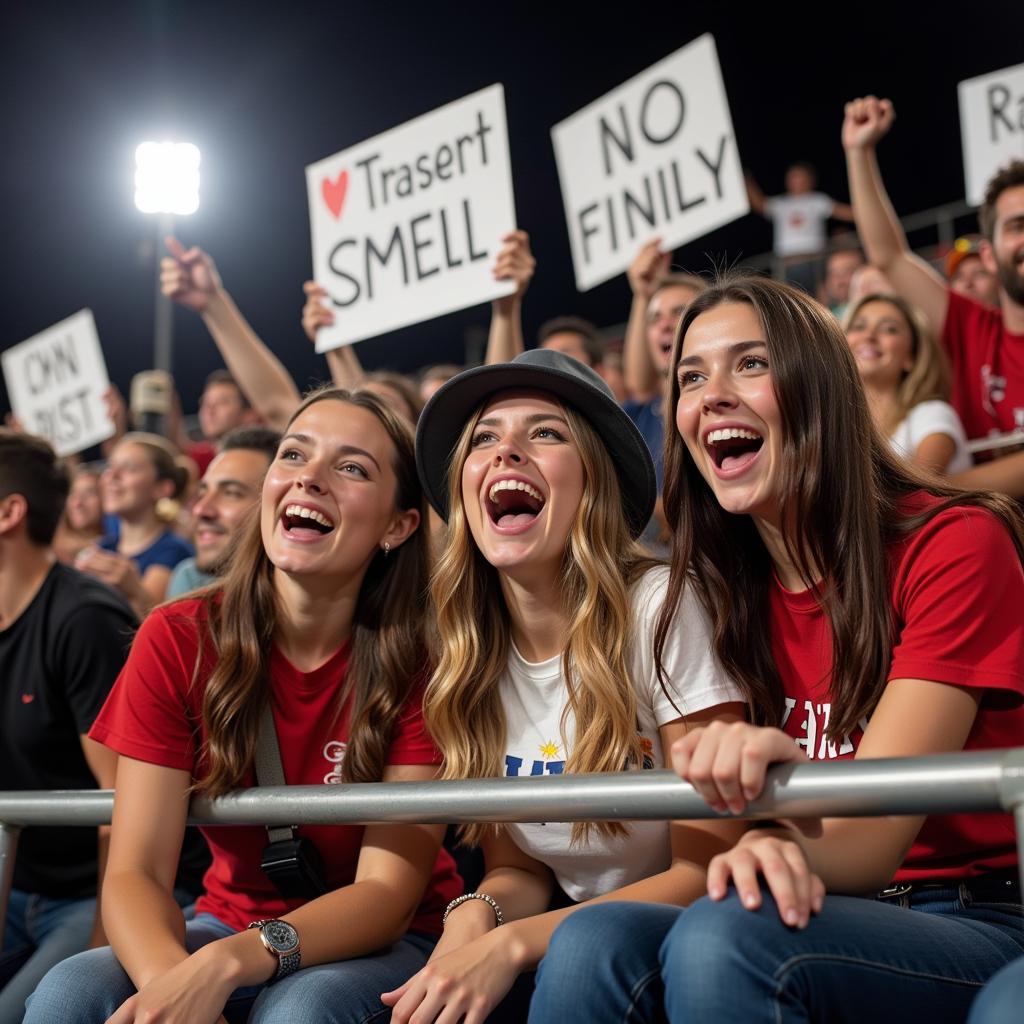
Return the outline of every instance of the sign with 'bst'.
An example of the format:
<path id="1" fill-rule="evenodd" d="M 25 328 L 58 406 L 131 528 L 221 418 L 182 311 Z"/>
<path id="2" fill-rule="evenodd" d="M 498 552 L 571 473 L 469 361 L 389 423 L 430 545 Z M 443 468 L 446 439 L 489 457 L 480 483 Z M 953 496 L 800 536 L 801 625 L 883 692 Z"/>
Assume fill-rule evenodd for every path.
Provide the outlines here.
<path id="1" fill-rule="evenodd" d="M 12 410 L 26 431 L 47 438 L 61 457 L 81 451 L 112 436 L 116 430 L 107 415 L 103 394 L 110 385 L 92 312 L 86 309 L 3 352 L 0 359 Z"/>
<path id="2" fill-rule="evenodd" d="M 705 34 L 552 128 L 552 136 L 567 219 L 578 290 L 585 291 L 626 270 L 642 244 L 659 235 L 664 249 L 671 250 L 747 213 L 749 205 L 713 36 Z"/>
<path id="3" fill-rule="evenodd" d="M 336 321 L 318 332 L 317 350 L 322 352 L 514 292 L 515 282 L 495 282 L 491 272 L 501 237 L 516 227 L 505 113 L 503 86 L 493 85 L 305 168 L 311 221 L 314 278 L 328 293 L 327 303 Z"/>
<path id="4" fill-rule="evenodd" d="M 1024 159 L 1024 63 L 959 83 L 958 89 L 967 201 L 976 207 L 983 203 L 986 183 L 999 168 L 1013 159 Z"/>

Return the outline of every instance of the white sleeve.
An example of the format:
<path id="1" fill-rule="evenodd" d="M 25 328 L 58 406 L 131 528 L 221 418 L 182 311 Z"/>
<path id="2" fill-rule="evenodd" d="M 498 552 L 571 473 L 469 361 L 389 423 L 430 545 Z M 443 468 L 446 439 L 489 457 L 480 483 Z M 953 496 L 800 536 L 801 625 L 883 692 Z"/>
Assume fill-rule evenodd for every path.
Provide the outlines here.
<path id="1" fill-rule="evenodd" d="M 914 406 L 908 414 L 911 447 L 914 452 L 925 438 L 933 434 L 943 434 L 953 439 L 959 447 L 966 443 L 966 436 L 961 422 L 954 408 L 949 404 L 940 400 L 929 400 Z"/>
<path id="2" fill-rule="evenodd" d="M 661 725 L 718 704 L 744 701 L 743 694 L 727 674 L 713 652 L 711 625 L 691 586 L 685 588 L 663 651 L 666 682 L 662 687 L 654 660 L 654 633 L 667 595 L 669 572 L 665 566 L 650 571 L 637 583 L 633 593 L 635 621 L 633 668 L 638 697 L 649 699 L 657 724 Z"/>
<path id="3" fill-rule="evenodd" d="M 830 196 L 823 194 L 815 194 L 818 201 L 818 206 L 821 216 L 826 217 L 830 217 L 834 211 L 835 205 L 835 200 Z"/>

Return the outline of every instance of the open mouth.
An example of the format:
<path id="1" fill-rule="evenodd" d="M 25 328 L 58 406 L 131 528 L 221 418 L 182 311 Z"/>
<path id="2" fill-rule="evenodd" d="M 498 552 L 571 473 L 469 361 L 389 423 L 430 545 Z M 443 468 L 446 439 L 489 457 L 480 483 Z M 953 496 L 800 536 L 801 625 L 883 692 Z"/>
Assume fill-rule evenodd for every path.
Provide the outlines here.
<path id="1" fill-rule="evenodd" d="M 317 510 L 304 506 L 294 504 L 287 506 L 281 517 L 281 523 L 286 534 L 292 537 L 297 538 L 320 536 L 328 534 L 334 530 L 334 523 L 325 515 Z"/>
<path id="2" fill-rule="evenodd" d="M 527 527 L 533 523 L 545 505 L 545 499 L 539 490 L 524 481 L 507 479 L 498 481 L 489 488 L 486 504 L 487 511 L 492 521 L 499 527 L 506 528 Z"/>
<path id="3" fill-rule="evenodd" d="M 709 432 L 705 438 L 705 445 L 716 467 L 723 470 L 735 470 L 752 461 L 763 445 L 763 438 L 755 431 L 745 428 L 721 428 Z"/>

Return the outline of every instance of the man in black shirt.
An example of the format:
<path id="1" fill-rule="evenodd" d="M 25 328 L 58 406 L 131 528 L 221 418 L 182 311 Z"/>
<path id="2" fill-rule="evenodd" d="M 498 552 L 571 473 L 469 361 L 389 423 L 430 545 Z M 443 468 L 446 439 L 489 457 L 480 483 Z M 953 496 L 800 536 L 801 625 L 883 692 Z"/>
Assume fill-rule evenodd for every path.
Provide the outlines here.
<path id="1" fill-rule="evenodd" d="M 0 790 L 113 788 L 116 756 L 86 735 L 124 661 L 136 622 L 128 605 L 105 585 L 57 562 L 51 544 L 68 492 L 68 476 L 48 444 L 41 440 L 0 429 Z M 108 829 L 47 827 L 25 828 L 19 841 L 0 963 L 0 1022 L 21 1021 L 25 999 L 50 967 L 67 956 L 105 941 L 99 919 L 97 895 Z"/>

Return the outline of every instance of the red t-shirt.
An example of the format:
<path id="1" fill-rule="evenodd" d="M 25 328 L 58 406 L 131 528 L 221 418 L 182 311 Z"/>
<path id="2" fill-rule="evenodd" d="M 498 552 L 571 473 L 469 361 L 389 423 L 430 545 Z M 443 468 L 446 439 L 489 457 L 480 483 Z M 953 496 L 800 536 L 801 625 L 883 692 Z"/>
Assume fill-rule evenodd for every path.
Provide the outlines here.
<path id="1" fill-rule="evenodd" d="M 1001 312 L 953 292 L 948 291 L 949 304 L 941 339 L 952 366 L 951 403 L 961 418 L 969 440 L 1024 427 L 1024 335 L 1014 334 L 1006 330 Z"/>
<path id="2" fill-rule="evenodd" d="M 91 738 L 130 758 L 189 772 L 196 779 L 206 773 L 201 705 L 213 653 L 209 647 L 204 653 L 204 670 L 197 685 L 192 685 L 200 632 L 205 630 L 207 616 L 203 599 L 188 599 L 151 612 L 137 634 L 128 659 L 90 733 Z M 346 644 L 318 669 L 304 674 L 290 663 L 275 646 L 271 653 L 269 670 L 275 722 L 285 778 L 289 785 L 340 783 L 341 765 L 348 736 L 348 709 L 339 718 L 335 702 L 347 667 L 349 650 Z M 261 853 L 268 843 L 267 829 L 253 826 L 202 827 L 214 858 L 204 880 L 205 892 L 196 906 L 241 931 L 254 919 L 279 917 L 303 904 L 303 899 L 283 899 L 260 868 Z M 362 825 L 300 826 L 296 832 L 313 840 L 324 859 L 328 884 L 333 890 L 353 882 L 364 831 Z M 417 689 L 399 718 L 387 761 L 391 764 L 437 764 L 442 759 L 424 729 L 421 710 L 422 689 Z M 441 932 L 440 916 L 447 903 L 463 891 L 450 855 L 442 848 L 412 928 L 434 934 Z M 245 787 L 256 785 L 251 772 L 241 784 Z"/>
<path id="3" fill-rule="evenodd" d="M 991 513 L 977 508 L 959 507 L 939 513 L 917 532 L 892 545 L 889 552 L 895 637 L 888 679 L 915 678 L 986 690 L 964 750 L 1011 748 L 1024 742 L 1024 618 L 1024 572 L 1009 534 Z M 769 595 L 772 651 L 785 693 L 782 727 L 812 759 L 852 759 L 867 721 L 836 744 L 824 737 L 831 711 L 829 685 L 832 668 L 832 646 L 828 622 L 813 590 L 788 592 L 775 579 Z M 928 817 L 897 875 L 898 880 L 966 877 L 1017 864 L 1015 830 L 1010 814 L 965 814 Z M 918 511 L 938 500 L 919 495 L 906 502 L 907 511 Z"/>

